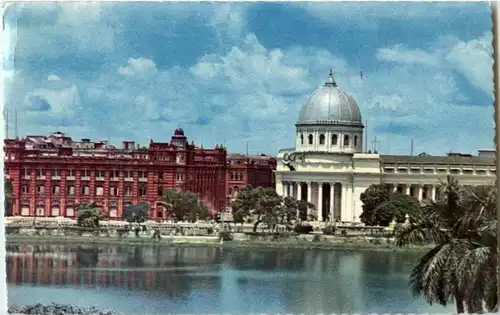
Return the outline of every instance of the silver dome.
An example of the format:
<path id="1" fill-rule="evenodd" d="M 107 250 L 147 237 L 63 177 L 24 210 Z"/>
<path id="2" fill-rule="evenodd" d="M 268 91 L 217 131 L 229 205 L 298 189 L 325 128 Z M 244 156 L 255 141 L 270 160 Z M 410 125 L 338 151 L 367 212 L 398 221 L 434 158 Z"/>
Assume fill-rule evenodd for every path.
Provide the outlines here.
<path id="1" fill-rule="evenodd" d="M 318 89 L 309 97 L 301 108 L 298 120 L 296 125 L 327 124 L 360 125 L 362 125 L 362 118 L 359 108 L 353 98 L 342 89 L 338 87 L 330 69 L 330 73 L 327 81 L 324 86 Z"/>

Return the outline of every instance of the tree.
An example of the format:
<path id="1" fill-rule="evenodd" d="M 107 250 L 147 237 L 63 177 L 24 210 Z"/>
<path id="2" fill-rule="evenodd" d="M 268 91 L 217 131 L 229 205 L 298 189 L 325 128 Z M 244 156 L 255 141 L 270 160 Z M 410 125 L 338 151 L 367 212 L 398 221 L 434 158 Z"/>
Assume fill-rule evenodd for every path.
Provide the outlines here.
<path id="1" fill-rule="evenodd" d="M 243 223 L 246 218 L 250 216 L 253 209 L 255 208 L 258 196 L 257 197 L 256 190 L 250 185 L 246 185 L 240 189 L 236 198 L 231 202 L 231 206 L 233 215 L 234 222 L 239 223 Z"/>
<path id="2" fill-rule="evenodd" d="M 4 206 L 5 214 L 6 216 L 10 216 L 12 215 L 12 211 L 13 205 L 12 207 L 13 191 L 13 187 L 12 182 L 9 178 L 4 181 Z"/>
<path id="3" fill-rule="evenodd" d="M 287 224 L 297 217 L 298 207 L 298 201 L 293 197 L 288 196 L 283 198 L 283 207 L 281 215 L 281 220 L 282 224 Z"/>
<path id="4" fill-rule="evenodd" d="M 386 201 L 376 207 L 373 212 L 373 222 L 381 226 L 387 226 L 394 220 L 398 223 L 405 223 L 407 215 L 411 221 L 414 216 L 420 209 L 420 205 L 419 200 L 411 196 L 399 193 L 394 193 L 389 196 L 389 200 Z"/>
<path id="5" fill-rule="evenodd" d="M 300 200 L 299 202 L 298 200 L 297 206 L 299 213 L 299 218 L 302 220 L 314 220 L 314 216 L 315 217 L 313 213 L 309 213 L 309 209 L 315 210 L 316 208 L 314 204 L 310 203 L 306 200 Z"/>
<path id="6" fill-rule="evenodd" d="M 441 184 L 438 189 L 442 192 L 441 197 L 436 201 L 427 200 L 410 224 L 401 228 L 396 235 L 396 240 L 398 245 L 430 243 L 435 244 L 433 248 L 420 258 L 410 275 L 410 284 L 415 295 L 423 295 L 430 304 L 437 303 L 445 305 L 454 301 L 458 313 L 480 313 L 485 311 L 492 312 L 498 310 L 496 268 L 497 262 L 496 239 L 496 187 L 480 186 L 472 188 L 462 187 L 453 177 L 448 177 L 447 182 Z"/>
<path id="7" fill-rule="evenodd" d="M 95 203 L 90 203 L 86 204 L 81 204 L 77 206 L 77 225 L 83 227 L 87 227 L 94 228 L 99 227 L 99 221 L 105 218 L 105 216 L 101 208 L 98 208 Z"/>
<path id="8" fill-rule="evenodd" d="M 126 221 L 132 224 L 133 223 L 143 223 L 147 221 L 149 217 L 148 213 L 151 207 L 147 203 L 143 202 L 137 205 L 128 207 L 125 209 L 124 214 Z"/>
<path id="9" fill-rule="evenodd" d="M 205 219 L 209 214 L 209 210 L 207 206 L 201 202 L 201 201 L 195 193 L 178 191 L 171 189 L 169 189 L 164 192 L 164 204 L 169 215 L 172 216 L 175 221 L 185 220 L 186 219 L 193 222 L 197 219 Z"/>
<path id="10" fill-rule="evenodd" d="M 372 184 L 360 195 L 360 199 L 363 203 L 362 207 L 363 211 L 360 216 L 360 220 L 366 225 L 372 226 L 378 224 L 377 219 L 375 216 L 375 209 L 380 205 L 389 200 L 390 194 L 389 188 L 385 185 L 379 184 Z"/>
<path id="11" fill-rule="evenodd" d="M 255 219 L 253 227 L 253 231 L 256 232 L 259 224 L 264 222 L 267 225 L 273 228 L 283 220 L 291 217 L 291 209 L 285 209 L 284 201 L 282 197 L 278 195 L 275 189 L 259 187 L 255 189 L 249 185 L 242 188 L 239 192 L 237 197 L 231 204 L 234 219 L 240 222 L 246 218 L 251 217 Z M 287 205 L 290 206 L 290 201 Z"/>

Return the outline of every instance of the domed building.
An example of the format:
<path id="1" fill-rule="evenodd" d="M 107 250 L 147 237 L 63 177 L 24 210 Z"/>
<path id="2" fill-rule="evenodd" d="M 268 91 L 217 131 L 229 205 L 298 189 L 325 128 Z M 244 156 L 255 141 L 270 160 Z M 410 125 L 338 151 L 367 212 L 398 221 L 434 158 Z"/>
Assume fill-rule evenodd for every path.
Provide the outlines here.
<path id="1" fill-rule="evenodd" d="M 395 191 L 413 196 L 421 200 L 428 198 L 435 199 L 438 193 L 437 187 L 441 180 L 446 180 L 447 175 L 454 175 L 463 185 L 495 184 L 495 157 L 480 152 L 479 157 L 466 154 L 449 154 L 445 156 L 430 156 L 426 154 L 411 156 L 380 155 L 376 153 L 366 152 L 363 146 L 364 138 L 364 127 L 361 112 L 354 98 L 336 84 L 331 71 L 325 84 L 310 95 L 302 106 L 296 123 L 295 144 L 294 148 L 280 150 L 277 157 L 278 163 L 276 171 L 276 189 L 279 194 L 294 197 L 298 200 L 306 200 L 315 205 L 316 213 L 310 213 L 318 222 L 335 221 L 345 223 L 359 222 L 362 211 L 361 195 L 371 184 L 387 184 Z"/>

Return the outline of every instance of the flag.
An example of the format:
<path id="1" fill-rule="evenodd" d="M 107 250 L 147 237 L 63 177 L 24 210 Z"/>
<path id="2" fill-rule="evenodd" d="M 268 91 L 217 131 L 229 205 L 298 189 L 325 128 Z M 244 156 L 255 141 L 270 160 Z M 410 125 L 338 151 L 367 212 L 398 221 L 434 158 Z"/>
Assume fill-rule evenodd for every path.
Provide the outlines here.
<path id="1" fill-rule="evenodd" d="M 360 77 L 362 81 L 363 79 L 363 72 L 360 72 Z"/>

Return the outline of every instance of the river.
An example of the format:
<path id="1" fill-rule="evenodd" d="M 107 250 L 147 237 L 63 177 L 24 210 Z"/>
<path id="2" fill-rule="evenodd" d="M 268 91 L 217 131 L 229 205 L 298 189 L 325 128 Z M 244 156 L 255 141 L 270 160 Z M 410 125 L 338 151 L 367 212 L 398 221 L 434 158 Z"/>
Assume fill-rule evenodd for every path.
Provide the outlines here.
<path id="1" fill-rule="evenodd" d="M 77 305 L 84 307 L 94 305 L 101 309 L 110 309 L 127 314 L 192 313 L 302 313 L 306 314 L 333 313 L 432 313 L 454 312 L 454 307 L 429 306 L 423 298 L 414 298 L 407 283 L 409 272 L 421 253 L 360 250 L 331 250 L 266 249 L 199 247 L 111 246 L 99 245 L 91 246 L 69 245 L 7 245 L 7 273 L 9 306 L 51 302 Z"/>

